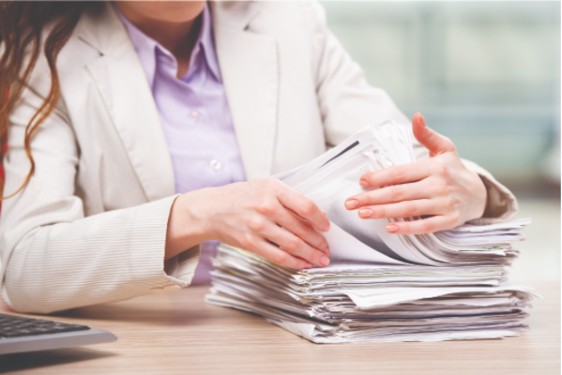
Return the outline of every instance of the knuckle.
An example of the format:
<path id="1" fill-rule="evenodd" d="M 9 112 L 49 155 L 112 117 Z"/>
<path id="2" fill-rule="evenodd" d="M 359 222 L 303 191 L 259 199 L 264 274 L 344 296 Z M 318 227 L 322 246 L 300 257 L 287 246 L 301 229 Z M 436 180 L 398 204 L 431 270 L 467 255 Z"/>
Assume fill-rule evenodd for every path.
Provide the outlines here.
<path id="1" fill-rule="evenodd" d="M 275 192 L 277 194 L 283 193 L 292 190 L 286 184 L 279 180 L 275 179 L 268 179 L 268 187 L 269 187 L 271 191 Z"/>
<path id="2" fill-rule="evenodd" d="M 303 260 L 295 260 L 293 263 L 292 267 L 296 269 L 303 269 L 310 268 L 310 267 L 309 263 Z"/>
<path id="3" fill-rule="evenodd" d="M 443 141 L 446 145 L 448 150 L 456 152 L 456 147 L 454 143 L 449 137 L 443 136 Z"/>
<path id="4" fill-rule="evenodd" d="M 388 209 L 384 206 L 371 206 L 368 208 L 372 210 L 372 217 L 383 218 L 389 217 L 388 216 Z"/>
<path id="5" fill-rule="evenodd" d="M 255 240 L 253 235 L 249 233 L 245 233 L 238 239 L 239 244 L 242 248 L 247 250 L 253 248 L 255 244 Z"/>
<path id="6" fill-rule="evenodd" d="M 328 245 L 328 243 L 326 239 L 321 235 L 315 232 L 309 236 L 311 237 L 313 243 L 316 248 L 321 249 L 326 248 Z"/>
<path id="7" fill-rule="evenodd" d="M 261 214 L 268 216 L 273 214 L 274 212 L 275 214 L 276 207 L 275 203 L 271 200 L 267 199 L 260 202 L 255 210 Z"/>
<path id="8" fill-rule="evenodd" d="M 366 173 L 362 175 L 360 179 L 370 185 L 371 184 L 373 184 L 375 179 L 375 173 L 373 172 L 366 172 Z"/>
<path id="9" fill-rule="evenodd" d="M 263 180 L 261 180 L 261 183 L 267 188 L 273 188 L 277 187 L 277 180 L 269 178 Z"/>
<path id="10" fill-rule="evenodd" d="M 432 232 L 434 228 L 434 224 L 430 221 L 426 220 L 422 220 L 419 224 L 420 231 L 423 233 L 428 233 Z"/>
<path id="11" fill-rule="evenodd" d="M 390 188 L 390 196 L 393 201 L 398 202 L 402 200 L 404 195 L 402 187 L 394 186 Z"/>
<path id="12" fill-rule="evenodd" d="M 448 184 L 443 180 L 441 180 L 437 185 L 437 190 L 439 195 L 448 197 L 450 194 L 450 188 Z"/>
<path id="13" fill-rule="evenodd" d="M 272 255 L 271 260 L 275 263 L 279 265 L 283 265 L 287 262 L 289 258 L 289 254 L 283 251 L 279 251 Z"/>
<path id="14" fill-rule="evenodd" d="M 260 216 L 256 216 L 256 217 L 251 218 L 248 223 L 248 227 L 251 231 L 256 232 L 260 232 L 264 230 L 266 226 L 266 219 Z"/>
<path id="15" fill-rule="evenodd" d="M 454 211 L 450 216 L 450 225 L 453 227 L 457 226 L 461 224 L 462 224 L 462 219 L 459 211 Z"/>
<path id="16" fill-rule="evenodd" d="M 316 248 L 321 248 L 324 244 L 325 240 L 324 237 L 319 234 L 314 230 L 305 230 L 300 236 L 301 245 L 309 245 Z"/>
<path id="17" fill-rule="evenodd" d="M 392 179 L 398 181 L 402 180 L 404 177 L 404 172 L 403 168 L 397 167 L 391 169 L 390 174 Z"/>
<path id="18" fill-rule="evenodd" d="M 458 210 L 459 202 L 450 194 L 446 196 L 445 205 L 446 210 L 450 213 L 458 213 Z"/>
<path id="19" fill-rule="evenodd" d="M 448 168 L 445 164 L 441 163 L 436 163 L 435 166 L 435 174 L 445 179 L 448 178 L 449 172 Z"/>
<path id="20" fill-rule="evenodd" d="M 311 215 L 314 211 L 316 206 L 315 205 L 312 201 L 308 200 L 305 200 L 301 206 L 302 212 L 307 215 Z"/>
<path id="21" fill-rule="evenodd" d="M 301 242 L 298 238 L 294 237 L 294 238 L 287 239 L 284 243 L 283 248 L 287 251 L 293 253 L 298 250 L 301 244 Z"/>
<path id="22" fill-rule="evenodd" d="M 294 225 L 289 226 L 289 230 L 297 236 L 301 238 L 307 238 L 312 235 L 313 235 L 315 231 L 309 222 L 307 222 L 299 218 L 296 218 L 293 224 Z"/>
<path id="23" fill-rule="evenodd" d="M 448 195 L 445 195 L 444 202 L 444 206 L 445 210 L 449 212 L 450 211 L 453 209 L 454 205 L 452 197 Z"/>
<path id="24" fill-rule="evenodd" d="M 416 216 L 419 214 L 419 210 L 418 206 L 415 202 L 409 201 L 410 202 L 405 202 L 404 205 L 405 216 Z"/>

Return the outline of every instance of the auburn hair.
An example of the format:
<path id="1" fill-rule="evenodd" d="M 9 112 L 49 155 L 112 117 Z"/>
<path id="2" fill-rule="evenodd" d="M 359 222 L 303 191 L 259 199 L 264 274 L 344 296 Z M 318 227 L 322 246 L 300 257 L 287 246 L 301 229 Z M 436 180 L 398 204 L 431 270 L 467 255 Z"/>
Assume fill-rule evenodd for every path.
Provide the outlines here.
<path id="1" fill-rule="evenodd" d="M 31 148 L 31 141 L 41 123 L 52 113 L 60 97 L 60 85 L 56 65 L 57 56 L 71 35 L 82 13 L 90 8 L 96 8 L 103 4 L 99 2 L 83 2 L 36 1 L 32 2 L 14 0 L 10 1 L 0 1 L 0 162 L 3 155 L 1 147 L 7 140 L 9 125 L 9 117 L 21 96 L 22 91 L 27 83 L 40 55 L 44 54 L 49 68 L 51 85 L 47 96 L 28 122 L 25 129 L 24 146 L 30 165 L 26 178 L 16 190 L 6 195 L 0 194 L 0 200 L 14 196 L 28 184 L 35 171 L 35 165 Z M 4 178 L 0 175 L 0 192 L 3 192 Z"/>

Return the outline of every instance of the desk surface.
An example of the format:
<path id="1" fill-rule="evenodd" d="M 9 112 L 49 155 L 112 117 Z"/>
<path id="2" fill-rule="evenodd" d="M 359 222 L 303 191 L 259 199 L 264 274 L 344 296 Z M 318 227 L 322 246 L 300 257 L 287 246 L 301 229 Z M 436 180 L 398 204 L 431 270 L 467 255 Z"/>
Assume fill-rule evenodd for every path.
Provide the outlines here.
<path id="1" fill-rule="evenodd" d="M 190 288 L 180 291 L 159 293 L 122 302 L 79 309 L 52 318 L 59 321 L 85 323 L 95 327 L 113 331 L 119 338 L 118 342 L 74 349 L 0 356 L 0 372 L 7 374 L 126 374 L 203 374 L 207 373 L 226 374 L 347 374 L 366 373 L 469 374 L 560 374 L 560 285 L 556 282 L 533 285 L 544 298 L 535 300 L 530 321 L 531 329 L 520 337 L 498 340 L 487 340 L 426 343 L 343 344 L 321 345 L 313 344 L 264 321 L 259 317 L 233 310 L 205 304 L 203 300 L 206 288 Z"/>

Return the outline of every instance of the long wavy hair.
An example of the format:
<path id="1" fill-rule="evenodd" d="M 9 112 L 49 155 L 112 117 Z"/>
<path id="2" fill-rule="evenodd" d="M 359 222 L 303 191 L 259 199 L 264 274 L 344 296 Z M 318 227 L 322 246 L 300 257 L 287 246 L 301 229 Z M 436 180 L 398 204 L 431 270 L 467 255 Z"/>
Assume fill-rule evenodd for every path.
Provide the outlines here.
<path id="1" fill-rule="evenodd" d="M 104 5 L 100 2 L 68 2 L 46 1 L 30 2 L 14 0 L 12 1 L 0 1 L 0 163 L 2 156 L 2 146 L 6 143 L 9 124 L 9 117 L 19 99 L 26 84 L 41 53 L 45 56 L 50 72 L 51 87 L 45 99 L 27 123 L 25 131 L 24 146 L 27 157 L 30 162 L 28 173 L 21 185 L 13 192 L 6 195 L 0 194 L 0 200 L 14 196 L 28 184 L 35 171 L 35 164 L 31 149 L 31 141 L 41 123 L 52 113 L 60 97 L 60 87 L 56 64 L 57 56 L 69 38 L 83 12 Z M 3 192 L 4 178 L 0 175 L 0 193 Z"/>

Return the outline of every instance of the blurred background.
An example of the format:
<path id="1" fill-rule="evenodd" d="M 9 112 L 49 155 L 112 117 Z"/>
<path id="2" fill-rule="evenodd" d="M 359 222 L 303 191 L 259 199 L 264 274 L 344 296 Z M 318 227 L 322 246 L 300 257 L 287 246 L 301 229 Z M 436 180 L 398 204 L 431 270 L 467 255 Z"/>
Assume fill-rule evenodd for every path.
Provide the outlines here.
<path id="1" fill-rule="evenodd" d="M 480 1 L 464 2 L 456 1 L 414 2 L 392 1 L 328 1 L 323 3 L 327 13 L 329 27 L 351 55 L 363 67 L 370 84 L 385 89 L 408 117 L 419 110 L 425 117 L 428 125 L 452 139 L 463 157 L 473 160 L 489 170 L 519 197 L 521 209 L 519 217 L 533 217 L 533 223 L 526 231 L 528 238 L 520 247 L 522 252 L 511 273 L 512 280 L 526 282 L 560 280 L 560 55 L 560 1 Z"/>

